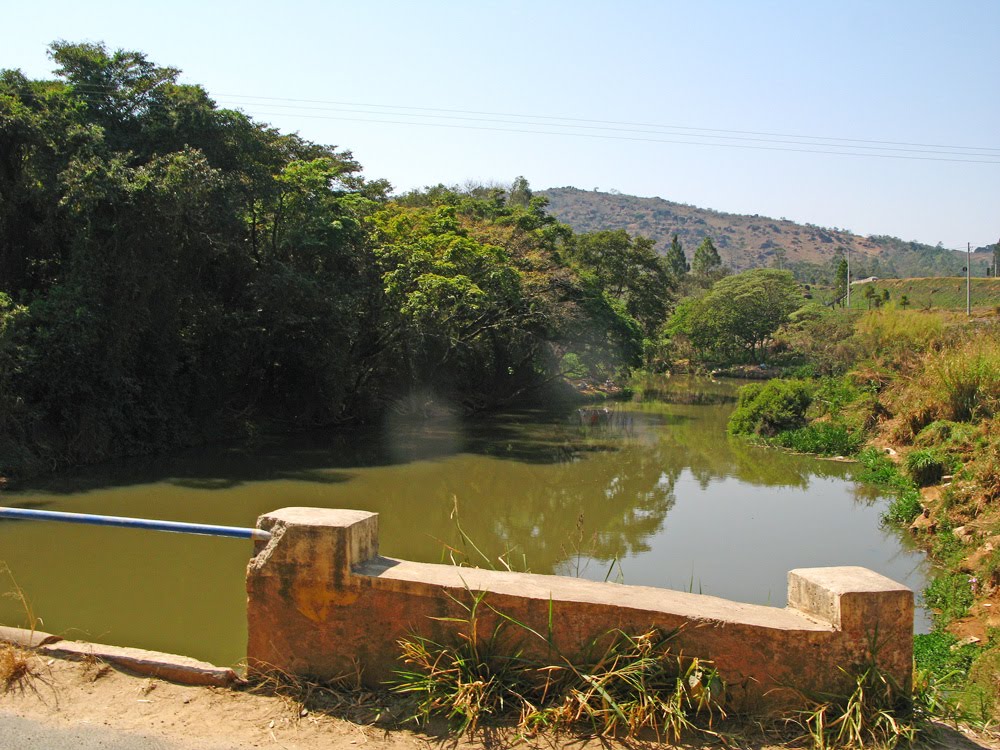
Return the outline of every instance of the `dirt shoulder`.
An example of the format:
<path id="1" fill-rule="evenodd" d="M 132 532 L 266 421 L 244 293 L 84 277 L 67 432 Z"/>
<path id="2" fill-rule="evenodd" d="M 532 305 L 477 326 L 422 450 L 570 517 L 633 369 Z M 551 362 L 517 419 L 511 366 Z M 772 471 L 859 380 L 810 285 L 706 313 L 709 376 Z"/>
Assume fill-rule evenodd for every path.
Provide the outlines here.
<path id="1" fill-rule="evenodd" d="M 444 746 L 452 750 L 479 750 L 513 746 L 514 738 L 499 733 L 472 739 L 386 727 L 384 716 L 380 723 L 353 718 L 361 714 L 349 697 L 326 708 L 308 710 L 291 698 L 253 692 L 246 689 L 190 686 L 138 675 L 95 661 L 72 661 L 33 653 L 30 658 L 31 676 L 0 693 L 0 721 L 28 721 L 65 734 L 107 732 L 109 739 L 96 747 L 133 747 L 121 738 L 133 737 L 137 748 L 208 750 L 233 750 L 237 748 L 281 748 L 285 750 L 353 750 L 363 746 L 370 750 L 425 750 Z M 520 747 L 618 750 L 627 746 L 579 736 L 540 737 L 521 743 Z M 947 748 L 969 750 L 980 748 L 1000 749 L 1000 742 L 943 726 L 936 738 Z M 729 738 L 728 745 L 765 749 L 781 747 L 773 738 Z"/>

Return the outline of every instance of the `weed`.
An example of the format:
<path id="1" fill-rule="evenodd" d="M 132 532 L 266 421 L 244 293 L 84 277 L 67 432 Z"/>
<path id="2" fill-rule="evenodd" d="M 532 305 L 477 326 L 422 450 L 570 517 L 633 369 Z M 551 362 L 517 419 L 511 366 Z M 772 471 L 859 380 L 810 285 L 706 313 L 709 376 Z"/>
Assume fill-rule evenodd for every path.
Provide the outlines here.
<path id="1" fill-rule="evenodd" d="M 934 363 L 932 371 L 935 377 L 936 394 L 944 406 L 949 419 L 960 423 L 976 418 L 988 417 L 995 413 L 1000 405 L 1000 344 L 993 339 L 977 338 L 942 353 Z"/>
<path id="2" fill-rule="evenodd" d="M 845 427 L 827 422 L 815 422 L 804 427 L 794 430 L 779 432 L 771 441 L 776 445 L 800 452 L 831 456 L 846 456 L 855 454 L 864 443 L 864 435 L 850 431 Z"/>
<path id="3" fill-rule="evenodd" d="M 471 734 L 487 724 L 505 720 L 514 722 L 521 733 L 533 733 L 542 729 L 556 730 L 582 724 L 597 735 L 634 738 L 645 729 L 674 742 L 690 730 L 709 731 L 713 717 L 721 714 L 722 684 L 710 662 L 677 654 L 669 648 L 672 635 L 653 629 L 635 636 L 616 629 L 594 640 L 588 651 L 597 657 L 566 658 L 553 647 L 551 613 L 547 633 L 540 632 L 486 604 L 484 593 L 469 592 L 470 603 L 457 602 L 464 610 L 463 617 L 443 619 L 458 626 L 453 637 L 443 644 L 418 635 L 400 640 L 403 664 L 390 689 L 417 698 L 411 718 L 422 724 L 434 716 L 446 717 L 457 731 Z M 538 648 L 532 651 L 524 647 L 524 640 L 531 639 Z M 539 650 L 549 658 L 535 655 Z"/>
<path id="4" fill-rule="evenodd" d="M 911 696 L 902 691 L 895 681 L 873 662 L 864 666 L 854 678 L 854 687 L 850 694 L 807 699 L 809 706 L 791 720 L 804 729 L 814 748 L 818 750 L 830 750 L 834 748 L 859 748 L 869 746 L 894 748 L 901 742 L 908 745 L 919 734 L 919 725 L 913 721 Z"/>
<path id="5" fill-rule="evenodd" d="M 966 615 L 974 600 L 973 579 L 965 573 L 951 573 L 936 576 L 924 591 L 924 603 L 935 612 L 936 627 L 944 627 L 948 622 Z"/>
<path id="6" fill-rule="evenodd" d="M 915 488 L 909 488 L 898 492 L 896 496 L 890 503 L 887 509 L 883 514 L 882 519 L 883 523 L 906 526 L 912 523 L 923 511 L 920 494 Z"/>
<path id="7" fill-rule="evenodd" d="M 953 634 L 943 631 L 937 630 L 927 634 L 914 635 L 914 659 L 916 671 L 929 672 L 939 679 L 949 680 L 956 675 L 966 676 L 977 653 L 977 647 L 971 643 L 956 648 L 958 640 Z"/>
<path id="8" fill-rule="evenodd" d="M 417 704 L 413 719 L 422 724 L 434 716 L 443 715 L 461 732 L 474 733 L 480 724 L 529 713 L 540 688 L 533 664 L 521 656 L 523 651 L 506 636 L 509 620 L 497 619 L 492 627 L 484 626 L 480 611 L 485 595 L 477 592 L 468 605 L 454 600 L 467 611 L 464 618 L 447 620 L 462 625 L 454 642 L 445 645 L 417 635 L 400 640 L 402 662 L 408 667 L 398 671 L 392 690 L 417 697 Z"/>

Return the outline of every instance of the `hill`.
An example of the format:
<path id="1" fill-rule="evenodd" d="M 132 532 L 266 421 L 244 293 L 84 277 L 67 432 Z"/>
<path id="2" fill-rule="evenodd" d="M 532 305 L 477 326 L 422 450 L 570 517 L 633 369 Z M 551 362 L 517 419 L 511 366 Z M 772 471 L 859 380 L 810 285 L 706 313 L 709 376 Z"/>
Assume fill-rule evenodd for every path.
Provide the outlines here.
<path id="1" fill-rule="evenodd" d="M 718 249 L 725 265 L 737 271 L 751 268 L 778 266 L 788 268 L 805 280 L 822 280 L 832 273 L 834 258 L 849 249 L 852 255 L 853 276 L 928 276 L 959 275 L 965 263 L 965 255 L 937 247 L 886 236 L 861 236 L 842 229 L 822 227 L 756 215 L 731 214 L 661 199 L 560 187 L 536 192 L 549 198 L 549 212 L 578 232 L 587 232 L 608 229 L 619 229 L 654 239 L 658 252 L 664 253 L 674 233 L 678 234 L 689 258 L 705 236 L 710 236 Z M 974 273 L 984 276 L 987 257 L 974 258 Z"/>
<path id="2" fill-rule="evenodd" d="M 941 309 L 964 311 L 966 306 L 966 279 L 962 277 L 938 277 L 930 278 L 880 279 L 869 282 L 857 282 L 852 285 L 851 308 L 865 309 L 871 305 L 865 295 L 866 288 L 871 286 L 879 296 L 888 290 L 890 301 L 898 305 L 905 294 L 909 308 L 919 310 Z M 971 286 L 971 308 L 982 311 L 1000 306 L 1000 278 L 973 278 Z"/>

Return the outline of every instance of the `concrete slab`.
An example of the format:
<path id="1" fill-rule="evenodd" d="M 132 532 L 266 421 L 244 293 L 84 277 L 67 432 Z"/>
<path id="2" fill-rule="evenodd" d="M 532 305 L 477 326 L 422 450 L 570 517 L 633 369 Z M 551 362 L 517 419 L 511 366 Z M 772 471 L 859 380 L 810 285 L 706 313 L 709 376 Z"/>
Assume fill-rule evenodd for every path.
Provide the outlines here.
<path id="1" fill-rule="evenodd" d="M 81 642 L 60 640 L 54 643 L 42 645 L 38 650 L 56 657 L 71 659 L 95 659 L 128 669 L 134 672 L 188 685 L 215 686 L 225 687 L 237 682 L 239 678 L 233 670 L 187 657 L 140 649 Z"/>

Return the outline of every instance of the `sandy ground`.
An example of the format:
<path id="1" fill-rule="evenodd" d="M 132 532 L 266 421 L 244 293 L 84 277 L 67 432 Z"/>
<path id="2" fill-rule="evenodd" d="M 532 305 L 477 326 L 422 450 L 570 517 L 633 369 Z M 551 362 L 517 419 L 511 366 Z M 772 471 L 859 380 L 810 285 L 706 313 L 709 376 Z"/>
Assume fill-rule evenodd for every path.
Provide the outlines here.
<path id="1" fill-rule="evenodd" d="M 413 731 L 385 728 L 364 720 L 350 701 L 310 711 L 289 698 L 224 688 L 194 687 L 133 675 L 100 663 L 69 661 L 33 655 L 32 662 L 33 677 L 5 692 L 0 689 L 0 727 L 5 716 L 12 722 L 25 720 L 61 731 L 74 730 L 91 734 L 96 730 L 108 736 L 93 747 L 122 747 L 206 750 L 233 750 L 237 748 L 271 748 L 289 750 L 358 750 L 426 750 L 445 747 L 454 750 L 480 750 L 510 747 L 514 743 L 509 736 L 493 735 L 470 740 Z M 562 736 L 536 739 L 520 747 L 616 750 L 625 746 L 593 739 Z M 956 750 L 972 750 L 983 747 L 1000 750 L 1000 742 L 944 728 L 938 735 L 942 746 Z M 774 748 L 766 742 L 739 742 L 744 747 Z M 122 736 L 131 736 L 135 744 L 120 744 Z M 49 749 L 44 743 L 31 746 Z"/>

